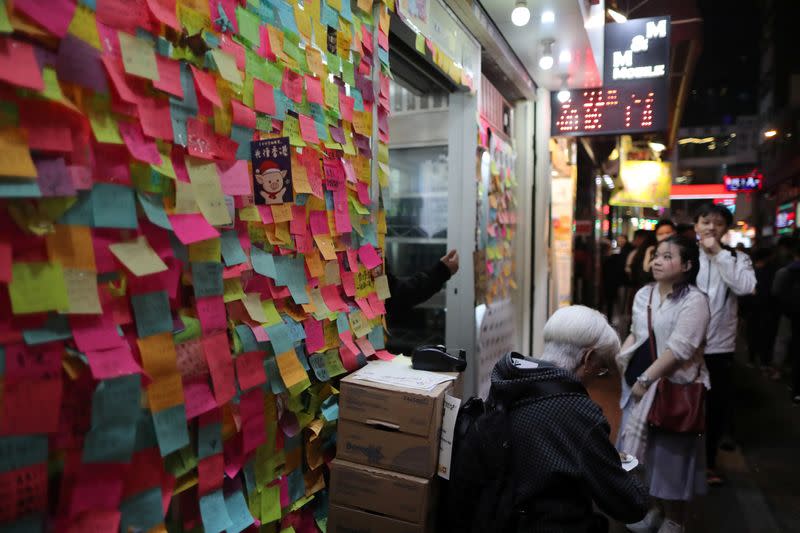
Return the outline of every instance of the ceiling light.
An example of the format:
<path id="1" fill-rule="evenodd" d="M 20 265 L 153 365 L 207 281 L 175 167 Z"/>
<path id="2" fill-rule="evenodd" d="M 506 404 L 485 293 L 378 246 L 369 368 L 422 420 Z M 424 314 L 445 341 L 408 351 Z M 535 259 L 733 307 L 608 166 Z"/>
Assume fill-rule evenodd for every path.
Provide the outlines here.
<path id="1" fill-rule="evenodd" d="M 542 40 L 542 55 L 539 60 L 539 67 L 543 70 L 548 70 L 552 68 L 554 64 L 553 52 L 552 49 L 554 41 L 552 39 Z"/>
<path id="2" fill-rule="evenodd" d="M 517 0 L 514 8 L 511 13 L 511 20 L 514 25 L 519 26 L 525 26 L 529 22 L 531 14 L 527 4 L 527 0 Z"/>
<path id="3" fill-rule="evenodd" d="M 617 23 L 623 23 L 628 21 L 626 20 L 628 20 L 626 16 L 619 12 L 609 8 L 607 11 L 608 15 Z"/>
<path id="4" fill-rule="evenodd" d="M 649 142 L 649 147 L 655 152 L 659 153 L 665 150 L 666 146 L 662 143 L 656 142 L 651 142 L 653 141 Z"/>
<path id="5" fill-rule="evenodd" d="M 571 94 L 569 90 L 565 89 L 561 89 L 557 94 L 557 98 L 559 102 L 563 103 L 567 102 L 570 98 Z"/>
<path id="6" fill-rule="evenodd" d="M 562 50 L 559 54 L 559 63 L 564 64 L 570 63 L 572 58 L 571 53 L 569 50 Z"/>
<path id="7" fill-rule="evenodd" d="M 542 12 L 541 17 L 541 23 L 544 24 L 551 24 L 555 22 L 555 13 L 551 10 L 546 10 Z"/>
<path id="8" fill-rule="evenodd" d="M 769 139 L 775 137 L 777 134 L 778 133 L 776 129 L 769 129 L 764 132 L 764 137 Z"/>

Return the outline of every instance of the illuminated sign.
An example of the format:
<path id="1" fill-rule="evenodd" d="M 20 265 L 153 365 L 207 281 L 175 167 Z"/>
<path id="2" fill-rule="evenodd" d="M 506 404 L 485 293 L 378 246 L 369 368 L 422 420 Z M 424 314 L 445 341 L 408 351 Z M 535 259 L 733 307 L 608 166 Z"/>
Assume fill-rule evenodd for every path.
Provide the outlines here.
<path id="1" fill-rule="evenodd" d="M 621 85 L 634 80 L 647 80 L 666 79 L 668 72 L 670 45 L 670 33 L 671 21 L 669 16 L 628 20 L 626 23 L 605 24 L 604 63 L 604 85 L 611 86 Z"/>
<path id="2" fill-rule="evenodd" d="M 633 133 L 665 130 L 667 126 L 668 112 L 668 103 L 666 95 L 666 88 L 655 88 L 644 85 L 628 86 L 630 87 L 578 89 L 570 90 L 569 98 L 561 103 L 553 92 L 551 108 L 552 112 L 551 135 L 556 136 L 562 135 L 574 136 Z"/>
<path id="3" fill-rule="evenodd" d="M 763 175 L 755 169 L 749 173 L 742 175 L 725 175 L 723 178 L 724 184 L 727 191 L 736 192 L 749 192 L 759 190 L 763 187 Z"/>
<path id="4" fill-rule="evenodd" d="M 797 213 L 795 209 L 795 204 L 792 202 L 779 206 L 776 214 L 775 225 L 777 234 L 782 235 L 791 235 L 795 229 Z"/>

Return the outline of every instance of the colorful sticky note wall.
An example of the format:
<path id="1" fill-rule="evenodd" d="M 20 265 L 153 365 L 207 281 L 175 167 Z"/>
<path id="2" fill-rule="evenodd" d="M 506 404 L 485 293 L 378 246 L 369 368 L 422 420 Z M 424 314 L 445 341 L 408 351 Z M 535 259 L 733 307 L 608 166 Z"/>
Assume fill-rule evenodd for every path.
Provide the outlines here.
<path id="1" fill-rule="evenodd" d="M 374 356 L 384 357 L 382 303 L 389 296 L 382 265 L 386 226 L 371 172 L 373 156 L 387 169 L 389 100 L 388 25 L 391 0 L 358 2 L 195 0 L 17 0 L 0 2 L 0 438 L 0 530 L 35 532 L 223 531 L 324 531 L 327 505 L 324 469 L 334 455 L 338 404 L 336 380 Z M 259 166 L 252 168 L 253 145 L 259 151 Z"/>

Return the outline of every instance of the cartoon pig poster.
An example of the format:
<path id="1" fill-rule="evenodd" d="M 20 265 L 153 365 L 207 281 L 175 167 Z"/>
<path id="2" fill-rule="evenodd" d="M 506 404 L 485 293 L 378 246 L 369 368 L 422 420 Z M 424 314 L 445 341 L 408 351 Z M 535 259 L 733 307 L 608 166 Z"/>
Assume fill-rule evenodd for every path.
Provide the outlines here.
<path id="1" fill-rule="evenodd" d="M 253 172 L 253 188 L 255 205 L 272 205 L 293 202 L 293 197 L 290 146 L 288 137 L 268 139 L 251 142 L 251 156 Z"/>

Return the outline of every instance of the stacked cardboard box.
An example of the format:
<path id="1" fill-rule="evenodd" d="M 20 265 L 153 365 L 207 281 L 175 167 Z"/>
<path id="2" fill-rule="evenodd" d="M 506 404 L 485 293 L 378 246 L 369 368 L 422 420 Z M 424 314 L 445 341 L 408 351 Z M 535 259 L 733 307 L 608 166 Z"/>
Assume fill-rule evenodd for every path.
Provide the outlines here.
<path id="1" fill-rule="evenodd" d="M 340 408 L 337 441 L 337 458 L 331 465 L 330 504 L 328 530 L 333 533 L 356 532 L 363 533 L 430 533 L 433 529 L 432 512 L 435 506 L 436 492 L 435 488 L 444 397 L 446 393 L 452 394 L 453 384 L 450 380 L 427 391 L 361 380 L 356 372 L 341 381 Z"/>

